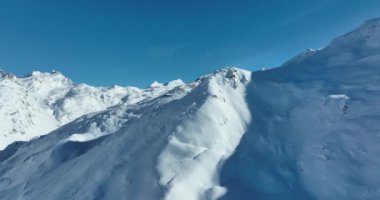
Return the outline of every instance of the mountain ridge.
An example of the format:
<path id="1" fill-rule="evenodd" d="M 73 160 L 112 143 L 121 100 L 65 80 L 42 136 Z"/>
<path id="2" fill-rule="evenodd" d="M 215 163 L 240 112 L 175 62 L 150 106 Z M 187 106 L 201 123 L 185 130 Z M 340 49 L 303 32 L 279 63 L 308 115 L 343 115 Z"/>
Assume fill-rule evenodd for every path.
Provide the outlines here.
<path id="1" fill-rule="evenodd" d="M 378 199 L 380 183 L 379 140 L 380 86 L 380 45 L 380 31 L 380 23 L 376 20 L 365 24 L 350 33 L 335 39 L 325 48 L 297 57 L 278 68 L 252 72 L 236 68 L 225 68 L 186 84 L 176 81 L 166 86 L 159 83 L 130 95 L 120 98 L 120 102 L 96 112 L 83 115 L 48 134 L 24 143 L 17 142 L 0 151 L 0 196 L 6 199 L 125 199 L 164 199 L 168 200 L 185 199 L 191 200 L 288 199 Z M 79 88 L 78 94 L 84 92 L 83 88 Z M 370 29 L 374 23 L 376 29 Z"/>
<path id="2" fill-rule="evenodd" d="M 120 103 L 123 101 L 127 101 L 132 104 L 148 98 L 152 98 L 162 93 L 166 90 L 184 84 L 180 81 L 170 82 L 166 85 L 156 88 L 141 89 L 134 87 L 123 87 L 119 86 L 105 87 L 95 87 L 85 84 L 76 84 L 62 74 L 56 71 L 44 73 L 35 70 L 31 74 L 19 77 L 12 75 L 11 73 L 3 72 L 0 79 L 0 100 L 3 104 L 0 108 L 0 118 L 6 126 L 0 127 L 0 150 L 14 141 L 26 141 L 45 134 L 85 114 L 100 111 Z"/>

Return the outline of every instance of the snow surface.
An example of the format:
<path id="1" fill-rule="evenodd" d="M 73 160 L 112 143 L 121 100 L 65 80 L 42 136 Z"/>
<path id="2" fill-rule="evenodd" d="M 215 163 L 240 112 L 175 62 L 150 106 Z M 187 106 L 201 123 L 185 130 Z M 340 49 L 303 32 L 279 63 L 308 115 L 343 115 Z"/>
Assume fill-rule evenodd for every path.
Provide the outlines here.
<path id="1" fill-rule="evenodd" d="M 3 123 L 0 127 L 0 151 L 8 145 L 16 141 L 27 141 L 31 139 L 48 133 L 63 125 L 68 123 L 83 115 L 104 110 L 109 107 L 119 104 L 124 100 L 127 104 L 132 104 L 161 95 L 164 92 L 184 83 L 179 80 L 173 81 L 155 88 L 142 89 L 131 87 L 112 86 L 107 88 L 103 87 L 95 87 L 84 84 L 76 84 L 71 81 L 58 72 L 44 73 L 40 72 L 36 72 L 24 77 L 17 77 L 11 74 L 0 71 L 0 121 Z"/>
<path id="2" fill-rule="evenodd" d="M 368 22 L 358 29 L 344 36 L 333 41 L 330 45 L 297 63 L 287 63 L 281 67 L 263 72 L 252 73 L 252 80 L 247 87 L 247 99 L 251 111 L 252 121 L 234 154 L 225 164 L 220 175 L 222 186 L 226 187 L 228 191 L 222 199 L 380 199 L 380 149 L 379 145 L 380 139 L 380 86 L 380 44 L 380 19 Z"/>
<path id="3" fill-rule="evenodd" d="M 1 71 L 0 102 L 1 131 L 15 129 L 14 134 L 20 136 L 2 144 L 6 148 L 0 152 L 0 199 L 38 200 L 43 199 L 131 199 L 135 200 L 165 199 L 169 200 L 262 199 L 380 199 L 380 122 L 380 19 L 374 19 L 355 30 L 334 40 L 325 48 L 300 54 L 280 67 L 263 71 L 251 72 L 235 68 L 226 68 L 187 84 L 177 80 L 166 84 L 154 83 L 146 89 L 116 87 L 112 88 L 95 88 L 84 84 L 76 85 L 58 73 L 35 73 L 23 79 Z M 43 135 L 50 129 L 56 129 L 50 133 L 27 142 L 11 142 L 19 140 L 28 141 L 32 135 Z M 16 117 L 10 114 L 18 110 Z"/>

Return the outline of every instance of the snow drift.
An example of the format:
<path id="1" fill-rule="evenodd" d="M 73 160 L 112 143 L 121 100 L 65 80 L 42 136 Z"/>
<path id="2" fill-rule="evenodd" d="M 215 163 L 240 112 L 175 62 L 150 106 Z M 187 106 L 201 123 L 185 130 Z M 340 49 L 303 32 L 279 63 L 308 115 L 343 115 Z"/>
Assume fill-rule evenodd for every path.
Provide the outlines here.
<path id="1" fill-rule="evenodd" d="M 367 22 L 356 30 L 334 40 L 325 48 L 302 53 L 279 68 L 263 71 L 251 72 L 235 68 L 226 68 L 187 84 L 177 81 L 167 84 L 154 83 L 146 89 L 116 87 L 99 89 L 84 85 L 76 85 L 59 74 L 36 74 L 22 79 L 2 72 L 0 114 L 6 131 L 15 129 L 19 136 L 1 144 L 6 148 L 0 152 L 0 199 L 190 199 L 232 199 L 380 199 L 380 146 L 380 122 L 380 19 L 374 19 Z M 60 89 L 45 88 L 44 81 L 37 82 L 33 79 L 44 75 L 59 78 L 59 84 L 51 87 Z M 28 141 L 31 135 L 41 135 L 51 129 L 56 129 L 50 133 L 27 142 L 13 142 L 19 140 Z M 36 129 L 39 119 L 52 127 Z M 10 109 L 19 111 L 18 117 L 12 117 Z M 12 122 L 12 119 L 25 120 L 29 123 Z M 43 88 L 30 93 L 31 88 Z M 26 118 L 30 112 L 34 117 Z M 9 94 L 16 99 L 11 101 Z"/>

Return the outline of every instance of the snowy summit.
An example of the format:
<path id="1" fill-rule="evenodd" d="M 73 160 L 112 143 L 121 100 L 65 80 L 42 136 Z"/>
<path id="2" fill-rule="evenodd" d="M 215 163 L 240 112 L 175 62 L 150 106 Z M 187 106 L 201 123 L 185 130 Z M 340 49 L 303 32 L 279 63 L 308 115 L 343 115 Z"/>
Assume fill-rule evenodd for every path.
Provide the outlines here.
<path id="1" fill-rule="evenodd" d="M 380 134 L 380 19 L 373 19 L 349 33 L 333 40 L 326 48 L 304 52 L 277 68 L 252 72 L 237 68 L 225 68 L 186 84 L 178 80 L 163 84 L 155 82 L 146 89 L 117 86 L 106 88 L 74 83 L 60 73 L 49 73 L 35 72 L 25 77 L 18 77 L 1 71 L 0 88 L 0 200 L 31 200 L 50 199 L 54 200 L 85 199 L 181 200 L 303 199 L 380 199 Z"/>

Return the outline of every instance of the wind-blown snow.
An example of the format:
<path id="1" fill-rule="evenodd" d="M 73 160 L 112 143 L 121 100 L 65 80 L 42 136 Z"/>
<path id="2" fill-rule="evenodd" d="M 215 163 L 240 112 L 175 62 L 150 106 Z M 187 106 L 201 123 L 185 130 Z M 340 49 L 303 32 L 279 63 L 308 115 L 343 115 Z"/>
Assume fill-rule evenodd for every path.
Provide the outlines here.
<path id="1" fill-rule="evenodd" d="M 235 68 L 226 68 L 187 84 L 177 80 L 165 84 L 155 83 L 145 89 L 127 87 L 97 88 L 82 84 L 77 85 L 58 73 L 44 73 L 36 72 L 29 76 L 22 78 L 1 71 L 0 90 L 0 134 L 5 133 L 0 140 L 5 148 L 0 154 L 0 199 L 38 200 L 43 199 L 135 199 L 200 200 L 223 199 L 235 200 L 246 199 L 380 199 L 380 134 L 380 19 L 374 19 L 355 30 L 334 40 L 325 48 L 302 53 L 278 68 L 253 73 Z M 28 141 L 31 137 L 45 134 L 50 130 L 55 130 L 48 134 Z M 18 140 L 27 141 L 10 143 Z"/>

